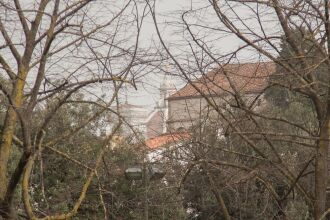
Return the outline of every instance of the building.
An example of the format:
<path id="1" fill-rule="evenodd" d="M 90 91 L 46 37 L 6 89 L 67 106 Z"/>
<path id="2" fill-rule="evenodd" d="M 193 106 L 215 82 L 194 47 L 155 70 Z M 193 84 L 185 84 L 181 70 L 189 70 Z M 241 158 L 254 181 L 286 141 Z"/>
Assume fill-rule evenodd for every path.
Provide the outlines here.
<path id="1" fill-rule="evenodd" d="M 191 134 L 187 132 L 177 132 L 175 133 L 167 133 L 159 135 L 159 136 L 148 139 L 145 143 L 148 150 L 148 152 L 147 156 L 149 161 L 153 162 L 158 161 L 164 158 L 164 153 L 165 153 L 169 150 L 174 152 L 178 152 L 178 150 L 182 143 L 183 143 L 190 140 L 191 136 Z"/>
<path id="2" fill-rule="evenodd" d="M 166 124 L 168 131 L 175 132 L 175 131 L 186 130 L 198 124 L 207 117 L 216 119 L 218 115 L 210 106 L 204 97 L 208 97 L 210 101 L 217 105 L 221 109 L 229 108 L 231 103 L 235 102 L 235 94 L 240 94 L 246 101 L 258 99 L 254 107 L 258 107 L 261 103 L 263 99 L 263 90 L 267 87 L 269 76 L 273 74 L 275 70 L 275 64 L 271 62 L 267 62 L 263 63 L 226 64 L 222 68 L 214 69 L 193 82 L 188 84 L 167 98 L 168 110 L 168 114 Z"/>
<path id="3" fill-rule="evenodd" d="M 232 102 L 235 102 L 235 94 L 239 93 L 245 100 L 254 100 L 258 96 L 258 101 L 254 103 L 254 108 L 259 107 L 263 99 L 263 90 L 267 87 L 269 76 L 273 74 L 275 70 L 275 64 L 271 62 L 263 63 L 226 64 L 222 68 L 214 69 L 191 83 L 186 84 L 182 89 L 176 90 L 175 86 L 170 80 L 168 76 L 165 76 L 159 88 L 160 98 L 152 112 L 149 113 L 145 106 L 133 105 L 127 103 L 120 105 L 120 113 L 131 126 L 124 129 L 129 133 L 132 127 L 138 132 L 148 141 L 153 141 L 153 143 L 161 143 L 164 138 L 171 139 L 168 135 L 184 132 L 195 126 L 199 126 L 201 122 L 205 122 L 205 119 L 217 121 L 219 115 L 209 104 L 206 100 L 205 97 L 222 109 L 230 108 Z"/>
<path id="4" fill-rule="evenodd" d="M 175 86 L 171 81 L 168 76 L 165 75 L 159 90 L 160 94 L 160 96 L 159 100 L 154 109 L 150 114 L 145 123 L 146 125 L 146 135 L 147 139 L 153 138 L 162 134 L 167 133 L 167 129 L 166 122 L 168 119 L 169 110 L 168 105 L 168 98 L 177 91 Z"/>
<path id="5" fill-rule="evenodd" d="M 259 110 L 256 108 L 262 108 L 264 99 L 263 94 L 269 83 L 269 77 L 275 73 L 275 64 L 270 62 L 262 63 L 228 64 L 219 69 L 212 70 L 191 83 L 186 84 L 182 89 L 176 91 L 169 85 L 163 86 L 161 92 L 163 100 L 160 100 L 158 105 L 150 116 L 146 126 L 148 137 L 145 143 L 148 150 L 148 160 L 152 162 L 166 160 L 166 158 L 174 158 L 184 164 L 184 159 L 187 153 L 182 146 L 189 146 L 194 138 L 196 138 L 191 130 L 195 125 L 198 126 L 202 122 L 206 122 L 205 118 L 219 122 L 219 114 L 209 104 L 205 98 L 209 98 L 209 100 L 224 110 L 231 108 L 231 104 L 234 100 L 237 93 L 248 103 L 254 99 L 254 110 Z M 207 134 L 214 135 L 219 138 L 223 138 L 223 129 L 221 126 Z M 209 124 L 205 123 L 207 128 Z"/>
<path id="6" fill-rule="evenodd" d="M 135 132 L 141 133 L 140 134 L 145 137 L 146 131 L 146 119 L 148 116 L 149 112 L 145 106 L 141 105 L 135 105 L 129 104 L 127 101 L 123 104 L 119 105 L 119 112 L 121 116 L 125 119 L 125 123 L 123 125 L 123 131 L 127 136 L 127 134 L 131 134 L 133 132 L 132 130 L 133 128 Z"/>
<path id="7" fill-rule="evenodd" d="M 130 104 L 126 101 L 125 103 L 119 105 L 119 112 L 120 116 L 124 119 L 124 123 L 122 129 L 123 134 L 128 135 L 133 133 L 132 129 L 146 139 L 150 139 L 154 137 L 158 136 L 167 132 L 166 122 L 168 118 L 168 102 L 167 98 L 173 94 L 177 91 L 174 85 L 168 77 L 164 75 L 164 78 L 160 86 L 159 90 L 159 94 L 160 98 L 153 110 L 150 112 L 146 106 L 140 105 L 134 105 Z"/>

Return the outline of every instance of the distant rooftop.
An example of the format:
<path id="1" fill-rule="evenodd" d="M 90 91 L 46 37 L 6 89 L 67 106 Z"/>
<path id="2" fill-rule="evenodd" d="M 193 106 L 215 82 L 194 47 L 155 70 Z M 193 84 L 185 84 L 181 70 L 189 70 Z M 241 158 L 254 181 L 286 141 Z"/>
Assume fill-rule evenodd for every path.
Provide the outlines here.
<path id="1" fill-rule="evenodd" d="M 275 64 L 272 62 L 261 62 L 259 63 L 228 64 L 226 64 L 219 68 L 213 70 L 202 76 L 198 79 L 192 82 L 192 84 L 188 84 L 178 91 L 169 97 L 168 99 L 177 99 L 189 97 L 199 96 L 200 92 L 206 95 L 218 95 L 222 93 L 229 92 L 233 92 L 231 82 L 239 92 L 250 93 L 256 93 L 262 91 L 266 87 L 269 76 L 275 72 Z"/>
<path id="2" fill-rule="evenodd" d="M 191 134 L 187 132 L 177 132 L 175 133 L 169 133 L 163 134 L 159 136 L 149 139 L 146 142 L 146 146 L 147 144 L 148 149 L 157 149 L 164 146 L 168 144 L 173 144 L 188 140 L 191 136 Z"/>

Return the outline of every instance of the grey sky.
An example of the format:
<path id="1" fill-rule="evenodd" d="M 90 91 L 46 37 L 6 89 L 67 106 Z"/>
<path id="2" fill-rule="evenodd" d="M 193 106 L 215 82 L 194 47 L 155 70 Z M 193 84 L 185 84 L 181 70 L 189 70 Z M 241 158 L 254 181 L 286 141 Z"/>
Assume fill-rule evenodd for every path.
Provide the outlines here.
<path id="1" fill-rule="evenodd" d="M 185 54 L 181 52 L 187 47 L 187 36 L 185 36 L 183 26 L 177 23 L 182 21 L 181 19 L 182 11 L 205 7 L 208 3 L 208 1 L 186 0 L 181 1 L 173 0 L 160 0 L 156 2 L 157 19 L 162 36 L 171 51 L 177 53 Z M 128 101 L 133 104 L 140 104 L 149 106 L 151 108 L 155 104 L 159 97 L 158 88 L 164 76 L 160 73 L 155 74 L 150 74 L 140 80 L 143 82 L 139 83 L 137 91 L 131 88 L 124 94 L 128 97 Z M 213 49 L 222 55 L 239 47 L 241 43 L 236 37 L 226 34 L 213 41 L 212 43 Z M 149 15 L 144 22 L 141 37 L 141 41 L 142 45 L 147 46 L 154 44 L 159 45 L 159 41 L 155 29 L 153 21 L 150 15 Z M 212 10 L 205 10 L 199 13 L 204 13 L 205 21 L 209 22 L 212 21 L 217 22 L 216 17 L 208 12 Z M 185 83 L 180 78 L 172 77 L 171 79 L 179 90 Z M 247 61 L 253 56 L 246 50 L 241 56 Z M 206 36 L 209 33 L 204 33 L 206 39 L 213 35 Z M 203 21 L 196 21 L 196 23 L 203 23 Z M 182 48 L 177 47 L 177 45 L 182 45 Z"/>

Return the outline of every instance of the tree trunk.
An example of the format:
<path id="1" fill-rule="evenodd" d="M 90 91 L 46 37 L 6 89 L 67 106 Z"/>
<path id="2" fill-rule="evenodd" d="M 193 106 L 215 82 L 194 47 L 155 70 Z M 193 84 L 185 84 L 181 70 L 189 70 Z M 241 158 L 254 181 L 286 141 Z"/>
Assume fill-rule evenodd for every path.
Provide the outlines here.
<path id="1" fill-rule="evenodd" d="M 329 141 L 327 140 L 329 137 L 330 116 L 330 112 L 328 112 L 327 115 L 325 122 L 322 124 L 320 134 L 320 139 L 318 143 L 318 146 L 316 154 L 315 177 L 315 199 L 314 216 L 316 220 L 320 219 L 320 218 L 325 211 L 326 207 L 326 190 L 328 183 L 328 153 Z"/>
<path id="2" fill-rule="evenodd" d="M 11 203 L 7 203 L 3 202 L 4 203 L 0 204 L 0 220 L 2 220 L 1 216 L 2 216 L 4 220 L 17 220 L 18 218 L 18 217 Z"/>
<path id="3" fill-rule="evenodd" d="M 208 179 L 211 189 L 211 190 L 213 194 L 216 199 L 217 203 L 218 203 L 220 212 L 222 212 L 223 215 L 225 220 L 231 220 L 231 218 L 228 210 L 222 196 L 221 197 L 221 192 L 219 192 L 215 183 L 212 177 L 207 169 L 207 167 L 205 164 L 204 169 L 204 170 Z"/>
<path id="4" fill-rule="evenodd" d="M 3 132 L 1 139 L 0 152 L 0 200 L 3 200 L 5 196 L 7 187 L 7 164 L 10 156 L 12 141 L 13 133 L 15 129 L 16 121 L 16 115 L 15 111 L 13 107 L 9 107 L 9 108 L 6 115 Z"/>
<path id="5" fill-rule="evenodd" d="M 1 138 L 0 149 L 0 215 L 7 218 L 7 214 L 1 212 L 3 211 L 7 212 L 12 209 L 9 207 L 11 206 L 5 199 L 7 191 L 8 186 L 7 175 L 7 167 L 12 147 L 13 136 L 15 133 L 17 117 L 16 111 L 19 110 L 22 105 L 23 99 L 23 94 L 26 76 L 27 76 L 27 72 L 24 68 L 20 68 L 19 74 L 16 82 L 13 89 L 11 99 L 11 104 L 8 108 L 6 115 L 3 129 Z"/>

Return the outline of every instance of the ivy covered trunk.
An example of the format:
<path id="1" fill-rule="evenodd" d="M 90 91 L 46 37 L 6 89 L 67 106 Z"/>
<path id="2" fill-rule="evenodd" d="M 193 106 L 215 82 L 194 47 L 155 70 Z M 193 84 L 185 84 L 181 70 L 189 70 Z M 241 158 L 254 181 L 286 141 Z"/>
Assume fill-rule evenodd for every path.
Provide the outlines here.
<path id="1" fill-rule="evenodd" d="M 23 94 L 25 82 L 26 77 L 28 72 L 23 68 L 21 67 L 18 75 L 17 80 L 13 89 L 11 97 L 12 97 L 11 104 L 8 109 L 6 115 L 2 133 L 1 137 L 0 154 L 0 204 L 1 204 L 0 208 L 1 215 L 7 218 L 11 218 L 12 214 L 11 203 L 11 199 L 8 197 L 12 198 L 12 191 L 10 192 L 7 191 L 8 186 L 7 173 L 7 168 L 10 157 L 12 146 L 13 137 L 15 132 L 17 117 L 16 111 L 19 111 L 23 101 Z"/>

